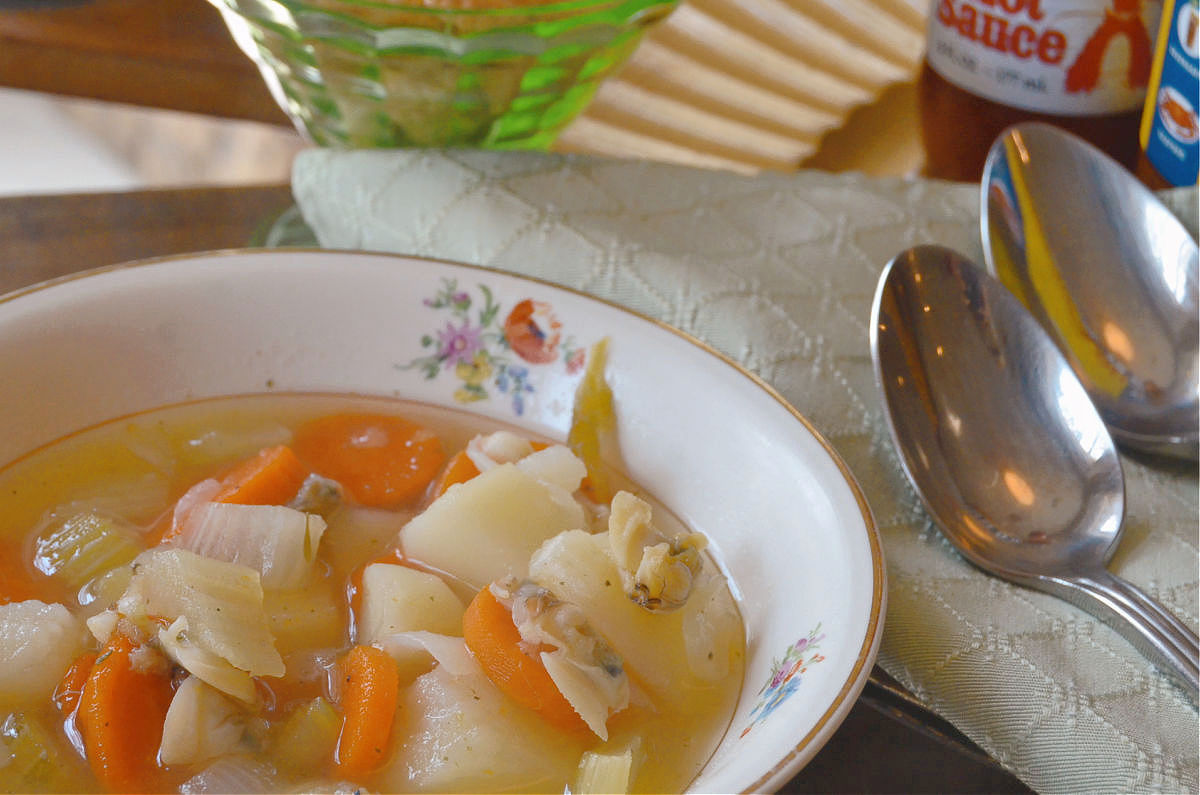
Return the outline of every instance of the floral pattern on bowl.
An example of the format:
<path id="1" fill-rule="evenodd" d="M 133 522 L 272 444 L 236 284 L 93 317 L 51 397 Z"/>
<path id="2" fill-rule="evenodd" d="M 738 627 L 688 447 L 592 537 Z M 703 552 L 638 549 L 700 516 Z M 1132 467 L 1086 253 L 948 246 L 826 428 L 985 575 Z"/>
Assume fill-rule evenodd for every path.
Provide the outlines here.
<path id="1" fill-rule="evenodd" d="M 549 303 L 528 298 L 516 302 L 501 321 L 502 306 L 494 299 L 494 291 L 484 284 L 478 284 L 478 299 L 458 287 L 457 280 L 444 278 L 435 295 L 421 302 L 428 308 L 445 312 L 449 317 L 442 329 L 421 336 L 421 347 L 433 351 L 398 367 L 403 370 L 419 369 L 430 381 L 451 370 L 459 384 L 453 393 L 454 401 L 465 404 L 490 399 L 496 393 L 508 396 L 514 415 L 524 415 L 527 396 L 537 390 L 530 378 L 530 367 L 561 364 L 570 375 L 580 372 L 586 362 L 586 349 L 576 344 L 572 336 L 564 336 L 562 324 Z"/>
<path id="2" fill-rule="evenodd" d="M 757 702 L 749 714 L 747 724 L 738 737 L 744 737 L 757 725 L 763 721 L 799 689 L 801 682 L 801 674 L 807 672 L 809 666 L 825 660 L 825 656 L 818 652 L 819 644 L 825 635 L 820 633 L 821 626 L 819 622 L 806 637 L 800 639 L 787 648 L 782 659 L 773 661 L 770 680 L 759 690 Z"/>
<path id="3" fill-rule="evenodd" d="M 834 734 L 870 673 L 880 642 L 886 605 L 886 573 L 877 529 L 862 491 L 828 442 L 770 387 L 701 343 L 671 328 L 578 292 L 497 271 L 419 258 L 336 251 L 290 249 L 200 254 L 112 267 L 0 297 L 0 376 L 0 461 L 8 461 L 83 427 L 152 407 L 199 398 L 262 392 L 333 392 L 397 397 L 505 421 L 545 438 L 566 439 L 578 377 L 566 371 L 598 339 L 609 338 L 605 374 L 621 399 L 617 422 L 622 467 L 646 492 L 712 541 L 713 552 L 741 592 L 748 643 L 743 686 L 730 728 L 691 785 L 696 792 L 768 792 L 783 788 Z M 478 384 L 487 397 L 463 404 L 453 394 L 466 385 L 456 372 L 460 358 L 438 358 L 448 324 L 455 331 L 480 329 L 479 347 L 515 367 L 527 367 L 535 392 L 523 392 L 523 415 L 515 416 L 512 395 L 496 385 L 495 373 Z M 504 334 L 505 322 L 525 300 L 543 303 L 562 325 L 532 336 L 556 354 L 545 364 L 524 360 Z M 755 719 L 776 702 L 764 724 L 738 736 Z M 820 616 L 807 617 L 797 606 L 820 605 Z M 52 388 L 71 400 L 38 400 Z M 819 618 L 827 634 L 805 637 Z M 131 350 L 145 366 L 125 366 Z M 823 663 L 811 668 L 818 639 Z M 757 498 L 746 500 L 745 483 L 753 483 Z M 801 652 L 805 663 L 787 676 Z"/>

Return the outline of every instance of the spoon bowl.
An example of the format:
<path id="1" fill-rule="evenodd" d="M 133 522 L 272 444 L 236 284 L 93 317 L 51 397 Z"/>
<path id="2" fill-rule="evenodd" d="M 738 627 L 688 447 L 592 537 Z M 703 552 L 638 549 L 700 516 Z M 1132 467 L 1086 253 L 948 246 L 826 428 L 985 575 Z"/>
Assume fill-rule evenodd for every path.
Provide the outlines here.
<path id="1" fill-rule="evenodd" d="M 986 267 L 1027 307 L 1060 348 L 1116 441 L 1132 449 L 1195 460 L 1200 452 L 1200 312 L 1197 244 L 1188 231 L 1151 191 L 1115 161 L 1082 139 L 1049 125 L 1028 122 L 1006 130 L 991 147 L 982 179 L 981 230 Z"/>
<path id="2" fill-rule="evenodd" d="M 1123 468 L 1105 424 L 1064 356 L 1022 304 L 986 271 L 955 252 L 938 246 L 923 246 L 900 253 L 881 274 L 872 310 L 871 350 L 889 427 L 905 470 L 935 522 L 970 563 L 1008 580 L 1064 598 L 1110 623 L 1166 671 L 1174 675 L 1195 699 L 1199 685 L 1197 635 L 1148 595 L 1105 569 L 1120 540 L 1125 508 Z"/>

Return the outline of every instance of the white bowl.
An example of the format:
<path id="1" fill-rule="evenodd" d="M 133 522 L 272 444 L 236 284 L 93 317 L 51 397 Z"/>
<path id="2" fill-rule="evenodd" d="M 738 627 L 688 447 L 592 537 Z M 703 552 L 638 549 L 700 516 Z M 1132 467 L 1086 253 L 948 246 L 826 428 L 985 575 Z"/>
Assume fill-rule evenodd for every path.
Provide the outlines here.
<path id="1" fill-rule="evenodd" d="M 0 463 L 75 430 L 123 415 L 193 398 L 270 391 L 326 391 L 395 396 L 479 413 L 562 439 L 568 428 L 579 362 L 568 355 L 609 337 L 607 376 L 615 395 L 623 465 L 628 474 L 689 525 L 707 535 L 736 586 L 748 634 L 746 677 L 730 729 L 692 788 L 712 792 L 761 791 L 781 787 L 819 750 L 845 717 L 869 675 L 881 636 L 885 597 L 884 566 L 878 534 L 861 491 L 828 443 L 772 389 L 695 339 L 623 309 L 549 284 L 473 267 L 395 256 L 314 251 L 213 253 L 112 267 L 28 288 L 0 300 Z M 540 363 L 521 360 L 520 345 L 493 350 L 510 363 L 508 382 L 485 381 L 468 396 L 453 366 L 409 367 L 434 351 L 422 338 L 436 338 L 452 317 L 434 298 L 440 293 L 471 299 L 473 319 L 488 299 L 496 305 L 489 327 L 499 330 L 511 309 L 529 298 L 540 303 L 544 326 L 557 321 L 560 339 L 544 344 L 553 361 Z M 525 369 L 525 390 L 513 391 L 514 368 Z"/>

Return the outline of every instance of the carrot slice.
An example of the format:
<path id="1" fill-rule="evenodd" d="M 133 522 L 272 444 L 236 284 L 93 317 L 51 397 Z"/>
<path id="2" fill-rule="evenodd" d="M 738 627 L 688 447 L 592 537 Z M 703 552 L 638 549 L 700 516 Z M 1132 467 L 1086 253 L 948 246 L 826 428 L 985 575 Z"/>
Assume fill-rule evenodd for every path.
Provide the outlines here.
<path id="1" fill-rule="evenodd" d="M 463 449 L 452 456 L 449 460 L 432 489 L 431 498 L 438 498 L 452 486 L 467 481 L 481 473 Z"/>
<path id="2" fill-rule="evenodd" d="M 341 663 L 340 701 L 343 713 L 343 722 L 335 757 L 335 766 L 341 774 L 351 778 L 361 777 L 375 770 L 385 761 L 399 694 L 399 675 L 394 659 L 381 649 L 362 645 L 352 647 Z"/>
<path id="3" fill-rule="evenodd" d="M 214 501 L 250 505 L 284 505 L 296 495 L 309 473 L 294 451 L 285 444 L 263 449 L 254 456 L 238 465 L 221 480 L 222 489 L 214 496 Z"/>
<path id="4" fill-rule="evenodd" d="M 90 675 L 98 656 L 96 653 L 85 653 L 77 658 L 67 670 L 57 686 L 53 694 L 53 702 L 64 718 L 70 718 L 79 704 L 83 688 Z"/>
<path id="5" fill-rule="evenodd" d="M 553 726 L 567 731 L 588 733 L 587 725 L 558 689 L 536 652 L 531 654 L 523 650 L 519 631 L 513 621 L 511 611 L 498 600 L 488 587 L 484 587 L 468 606 L 463 616 L 463 631 L 466 644 L 486 674 L 498 688 L 514 701 L 535 711 Z"/>
<path id="6" fill-rule="evenodd" d="M 374 507 L 396 506 L 413 500 L 420 496 L 437 475 L 445 460 L 441 442 L 435 434 L 418 424 L 396 416 L 364 414 L 341 414 L 317 419 L 300 428 L 293 442 L 297 455 L 316 472 L 341 483 L 353 499 L 361 504 Z"/>
<path id="7" fill-rule="evenodd" d="M 129 638 L 115 633 L 95 662 L 83 686 L 78 705 L 77 720 L 89 763 L 96 777 L 111 790 L 129 792 L 152 791 L 158 787 L 157 753 L 161 742 L 163 725 L 173 694 L 170 678 L 166 671 L 144 670 L 135 661 L 136 646 Z"/>

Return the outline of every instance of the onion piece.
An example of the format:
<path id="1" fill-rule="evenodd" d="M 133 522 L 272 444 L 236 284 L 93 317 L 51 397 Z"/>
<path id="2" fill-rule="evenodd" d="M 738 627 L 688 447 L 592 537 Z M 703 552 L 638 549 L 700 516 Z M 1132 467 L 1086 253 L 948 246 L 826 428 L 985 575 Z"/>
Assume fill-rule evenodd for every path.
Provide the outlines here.
<path id="1" fill-rule="evenodd" d="M 117 627 L 119 620 L 119 616 L 115 610 L 107 609 L 89 618 L 84 622 L 93 636 L 102 646 L 106 644 Z"/>
<path id="2" fill-rule="evenodd" d="M 220 491 L 222 487 L 218 480 L 210 478 L 196 483 L 185 492 L 175 504 L 172 516 L 172 528 L 167 537 L 172 537 L 178 534 L 185 526 L 191 513 L 201 505 L 208 504 Z"/>
<path id="3" fill-rule="evenodd" d="M 587 474 L 587 470 L 583 462 L 568 447 L 561 445 L 552 445 L 523 458 L 516 464 L 518 468 L 543 482 L 557 486 L 569 493 L 576 491 Z"/>
<path id="4" fill-rule="evenodd" d="M 398 661 L 408 661 L 413 653 L 426 653 L 451 676 L 468 676 L 478 672 L 479 668 L 461 637 L 448 636 L 425 631 L 411 631 L 391 634 L 380 639 L 376 644 Z"/>
<path id="5" fill-rule="evenodd" d="M 490 434 L 480 434 L 471 439 L 465 449 L 466 455 L 481 473 L 501 464 L 516 462 L 533 452 L 533 447 L 527 439 L 509 431 L 498 431 Z"/>
<path id="6" fill-rule="evenodd" d="M 260 572 L 263 587 L 270 589 L 295 588 L 302 587 L 311 575 L 319 542 L 326 529 L 326 522 L 322 517 L 281 506 L 245 505 L 209 502 L 195 507 L 186 517 L 175 545 L 213 559 L 244 565 Z"/>
<path id="7" fill-rule="evenodd" d="M 205 769 L 180 785 L 179 792 L 188 795 L 216 794 L 231 795 L 238 793 L 259 793 L 275 791 L 279 788 L 278 774 L 273 766 L 246 756 L 224 756 Z"/>
<path id="8" fill-rule="evenodd" d="M 130 585 L 118 602 L 118 612 L 135 622 L 145 624 L 149 616 L 164 617 L 172 621 L 181 616 L 187 616 L 190 640 L 254 676 L 282 676 L 286 670 L 274 643 L 263 604 L 263 594 L 259 572 L 241 565 L 210 559 L 182 549 L 151 549 L 139 556 L 134 562 L 135 570 Z"/>
<path id="9" fill-rule="evenodd" d="M 602 740 L 608 740 L 607 720 L 610 714 L 625 707 L 629 700 L 629 688 L 627 680 L 623 677 L 616 679 L 593 665 L 587 665 L 571 657 L 564 648 L 551 652 L 542 652 L 541 660 L 556 687 L 593 733 Z"/>
<path id="10" fill-rule="evenodd" d="M 216 689 L 246 703 L 255 703 L 256 693 L 252 678 L 247 672 L 233 666 L 226 660 L 192 642 L 188 636 L 188 618 L 181 616 L 167 628 L 159 631 L 158 638 L 164 652 L 196 678 Z"/>
<path id="11" fill-rule="evenodd" d="M 226 754 L 237 747 L 245 731 L 244 717 L 233 703 L 195 676 L 188 676 L 174 694 L 165 719 L 159 751 L 159 759 L 164 764 L 195 764 Z"/>
<path id="12" fill-rule="evenodd" d="M 593 629 L 584 612 L 575 605 L 561 600 L 551 590 L 530 581 L 519 582 L 514 579 L 492 583 L 491 592 L 512 610 L 512 619 L 526 648 L 550 647 L 552 651 L 541 652 L 540 658 L 555 686 L 592 732 L 603 740 L 609 739 L 606 724 L 610 715 L 623 709 L 629 704 L 630 688 L 621 657 Z"/>

